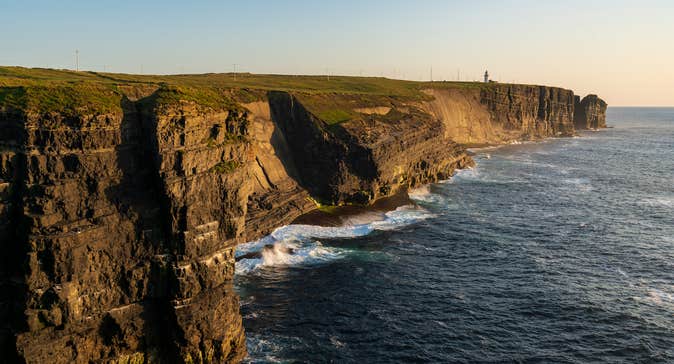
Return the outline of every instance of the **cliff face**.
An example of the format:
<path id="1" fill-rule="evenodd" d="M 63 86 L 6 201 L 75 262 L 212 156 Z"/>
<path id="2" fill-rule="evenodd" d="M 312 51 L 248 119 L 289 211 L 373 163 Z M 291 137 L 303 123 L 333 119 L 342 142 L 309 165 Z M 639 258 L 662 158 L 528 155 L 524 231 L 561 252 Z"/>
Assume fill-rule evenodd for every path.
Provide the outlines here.
<path id="1" fill-rule="evenodd" d="M 284 92 L 270 93 L 273 118 L 287 139 L 292 158 L 299 169 L 300 183 L 320 202 L 332 204 L 355 203 L 370 203 L 379 198 L 397 193 L 402 189 L 447 178 L 458 168 L 463 168 L 473 164 L 464 148 L 445 136 L 442 123 L 417 110 L 394 111 L 392 115 L 381 117 L 374 115 L 338 125 L 328 125 L 307 110 L 298 97 Z"/>
<path id="2" fill-rule="evenodd" d="M 605 125 L 605 103 L 594 96 L 579 102 L 584 114 L 573 113 L 578 106 L 572 92 L 556 88 L 499 84 L 476 88 L 427 88 L 423 99 L 288 91 L 248 91 L 221 89 L 185 94 L 165 86 L 118 85 L 116 91 L 92 90 L 95 101 L 106 100 L 108 109 L 92 111 L 91 106 L 47 111 L 15 106 L 0 108 L 0 239 L 4 253 L 0 275 L 0 339 L 5 357 L 28 362 L 79 362 L 102 361 L 135 362 L 239 362 L 245 355 L 245 337 L 232 284 L 235 245 L 261 237 L 317 207 L 315 201 L 326 204 L 369 203 L 412 187 L 450 177 L 456 168 L 466 168 L 474 163 L 464 148 L 466 144 L 500 143 L 515 140 L 574 134 L 574 119 L 589 125 Z M 344 121 L 335 122 L 324 115 L 344 117 Z"/>
<path id="3" fill-rule="evenodd" d="M 149 225 L 153 217 L 145 207 L 153 196 L 152 192 L 143 196 L 145 173 L 138 155 L 139 134 L 122 126 L 126 121 L 123 111 L 106 115 L 82 115 L 70 118 L 59 114 L 32 115 L 28 114 L 3 115 L 3 126 L 19 131 L 15 135 L 3 135 L 3 159 L 10 161 L 3 170 L 4 180 L 11 174 L 8 188 L 13 192 L 6 202 L 11 208 L 10 223 L 16 227 L 3 242 L 13 249 L 8 277 L 4 282 L 14 294 L 8 297 L 11 317 L 21 318 L 12 324 L 22 332 L 16 339 L 24 357 L 30 361 L 41 360 L 44 351 L 53 350 L 55 359 L 66 361 L 76 346 L 95 346 L 102 338 L 90 337 L 81 331 L 93 315 L 104 309 L 139 301 L 152 290 L 149 278 L 155 250 L 139 233 L 143 228 L 138 215 L 147 215 Z M 67 337 L 58 328 L 72 334 L 72 346 L 51 344 L 57 341 L 65 342 Z"/>
<path id="4" fill-rule="evenodd" d="M 250 121 L 250 137 L 253 144 L 255 159 L 251 169 L 251 175 L 252 191 L 248 198 L 248 207 L 245 224 L 246 231 L 245 236 L 248 241 L 259 238 L 270 233 L 279 226 L 279 222 L 286 223 L 315 208 L 316 206 L 307 190 L 300 185 L 300 176 L 286 136 L 281 130 L 278 124 L 272 120 L 270 102 L 264 101 L 242 104 L 248 112 L 248 117 Z"/>
<path id="5" fill-rule="evenodd" d="M 575 106 L 574 125 L 577 130 L 596 129 L 606 127 L 606 116 L 607 104 L 596 95 L 588 95 L 581 100 L 579 96 L 575 96 Z"/>
<path id="6" fill-rule="evenodd" d="M 244 141 L 245 123 L 235 111 L 211 113 L 197 111 L 192 105 L 180 105 L 169 108 L 155 107 L 150 99 L 135 103 L 121 96 L 118 111 L 102 115 L 19 114 L 2 116 L 3 126 L 17 131 L 2 139 L 3 183 L 12 194 L 2 201 L 8 207 L 6 221 L 19 228 L 6 230 L 2 241 L 13 251 L 2 282 L 11 294 L 2 298 L 8 317 L 17 318 L 4 333 L 17 333 L 15 339 L 5 337 L 8 346 L 14 339 L 18 356 L 28 362 L 85 362 L 110 359 L 164 361 L 185 360 L 210 357 L 215 360 L 238 360 L 245 355 L 244 335 L 238 310 L 238 300 L 231 287 L 234 245 L 243 236 L 243 222 L 250 186 L 246 165 L 251 163 L 250 143 Z M 214 315 L 223 320 L 212 321 Z"/>
<path id="7" fill-rule="evenodd" d="M 437 88 L 424 90 L 428 95 L 433 96 L 433 100 L 422 105 L 426 111 L 444 123 L 447 136 L 460 143 L 469 145 L 478 144 L 494 144 L 523 139 L 536 139 L 553 136 L 571 136 L 574 132 L 574 96 L 572 91 L 553 87 L 502 84 L 491 84 L 486 88 L 450 89 Z"/>

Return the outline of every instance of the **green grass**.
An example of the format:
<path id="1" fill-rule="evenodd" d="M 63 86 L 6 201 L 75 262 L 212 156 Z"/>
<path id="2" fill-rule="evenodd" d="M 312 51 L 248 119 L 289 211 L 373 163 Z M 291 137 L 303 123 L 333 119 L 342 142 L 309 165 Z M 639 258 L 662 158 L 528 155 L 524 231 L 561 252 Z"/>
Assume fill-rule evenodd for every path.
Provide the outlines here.
<path id="1" fill-rule="evenodd" d="M 108 112 L 120 106 L 122 96 L 130 93 L 129 89 L 157 90 L 148 101 L 155 106 L 172 105 L 183 101 L 192 102 L 205 108 L 234 110 L 240 108 L 240 104 L 264 100 L 268 91 L 284 91 L 294 93 L 312 113 L 329 124 L 337 124 L 364 116 L 353 110 L 361 107 L 384 106 L 394 107 L 403 102 L 430 100 L 431 96 L 423 93 L 422 89 L 433 88 L 481 89 L 495 86 L 491 84 L 472 82 L 419 82 L 389 79 L 380 77 L 309 76 L 240 74 L 153 75 L 122 74 L 0 66 L 0 109 L 27 109 L 39 112 L 55 111 L 74 114 L 83 112 L 96 113 Z"/>
<path id="2" fill-rule="evenodd" d="M 107 84 L 163 84 L 167 85 L 197 88 L 208 87 L 231 89 L 298 91 L 310 93 L 341 93 L 395 96 L 409 98 L 421 98 L 425 96 L 418 90 L 430 87 L 475 87 L 485 84 L 470 82 L 420 82 L 390 79 L 381 77 L 362 77 L 332 76 L 328 79 L 324 76 L 261 75 L 255 74 L 248 74 L 214 73 L 187 75 L 144 75 L 89 72 L 79 72 L 64 70 L 0 66 L 0 87 L 40 85 L 71 82 L 93 82 Z"/>
<path id="3" fill-rule="evenodd" d="M 229 109 L 234 108 L 238 105 L 228 90 L 221 90 L 217 88 L 213 88 L 207 87 L 201 88 L 185 86 L 162 85 L 156 93 L 153 102 L 158 106 L 173 105 L 182 102 L 192 102 L 202 107 L 216 109 Z"/>
<path id="4" fill-rule="evenodd" d="M 113 88 L 93 83 L 76 82 L 66 84 L 21 86 L 5 87 L 0 88 L 0 108 L 28 110 L 28 111 L 41 113 L 57 111 L 67 115 L 107 113 L 119 108 L 123 96 Z"/>
<path id="5" fill-rule="evenodd" d="M 321 112 L 317 115 L 321 120 L 325 121 L 328 125 L 336 124 L 348 121 L 353 119 L 353 115 L 346 110 L 338 109 L 332 109 Z"/>
<path id="6" fill-rule="evenodd" d="M 246 141 L 246 137 L 242 135 L 238 135 L 229 133 L 224 133 L 224 141 L 219 143 L 212 137 L 208 137 L 204 138 L 201 142 L 207 146 L 207 148 L 211 149 L 225 145 L 230 144 L 242 142 Z"/>
<path id="7" fill-rule="evenodd" d="M 335 214 L 339 211 L 340 207 L 341 206 L 327 205 L 319 205 L 318 210 L 324 213 L 331 214 Z"/>
<path id="8" fill-rule="evenodd" d="M 240 165 L 240 163 L 236 161 L 230 161 L 223 161 L 210 168 L 211 172 L 216 173 L 223 174 L 230 173 L 237 169 Z"/>

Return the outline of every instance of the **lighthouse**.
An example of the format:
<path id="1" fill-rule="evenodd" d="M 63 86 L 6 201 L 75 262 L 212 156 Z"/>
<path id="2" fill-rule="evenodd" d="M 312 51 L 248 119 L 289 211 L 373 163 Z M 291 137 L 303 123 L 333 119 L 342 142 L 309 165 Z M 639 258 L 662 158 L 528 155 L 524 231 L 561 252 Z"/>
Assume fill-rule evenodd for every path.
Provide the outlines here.
<path id="1" fill-rule="evenodd" d="M 489 82 L 489 75 L 487 70 L 486 69 L 484 76 L 484 82 L 487 83 Z"/>

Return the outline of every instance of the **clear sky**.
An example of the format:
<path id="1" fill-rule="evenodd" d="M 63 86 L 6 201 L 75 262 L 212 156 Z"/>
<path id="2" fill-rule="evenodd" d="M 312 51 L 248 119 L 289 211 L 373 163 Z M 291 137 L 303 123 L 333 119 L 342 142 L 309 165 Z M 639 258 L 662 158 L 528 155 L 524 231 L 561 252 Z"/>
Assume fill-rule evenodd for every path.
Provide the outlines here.
<path id="1" fill-rule="evenodd" d="M 56 1 L 2 0 L 0 7 L 0 64 L 35 67 L 74 68 L 74 52 L 79 48 L 81 69 L 115 72 L 168 74 L 177 73 L 231 72 L 236 63 L 239 71 L 259 73 L 367 75 L 428 81 L 432 67 L 434 80 L 477 79 L 487 68 L 495 80 L 560 86 L 575 90 L 577 94 L 597 93 L 612 105 L 674 105 L 674 1 L 607 1 L 577 0 L 555 1 L 349 0 L 330 1 L 288 0 L 194 1 L 60 0 Z"/>

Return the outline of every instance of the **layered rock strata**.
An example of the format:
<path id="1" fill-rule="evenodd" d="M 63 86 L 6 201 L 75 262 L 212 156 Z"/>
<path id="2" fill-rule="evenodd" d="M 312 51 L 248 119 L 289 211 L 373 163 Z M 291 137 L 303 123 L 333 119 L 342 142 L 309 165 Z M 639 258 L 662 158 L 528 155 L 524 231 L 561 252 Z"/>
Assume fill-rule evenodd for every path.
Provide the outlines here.
<path id="1" fill-rule="evenodd" d="M 467 145 L 496 144 L 517 140 L 529 140 L 555 136 L 569 136 L 574 134 L 574 96 L 573 91 L 552 87 L 504 84 L 493 84 L 488 87 L 459 89 L 453 88 L 438 88 L 423 90 L 434 99 L 421 105 L 429 114 L 443 122 L 447 136 L 459 143 Z"/>

